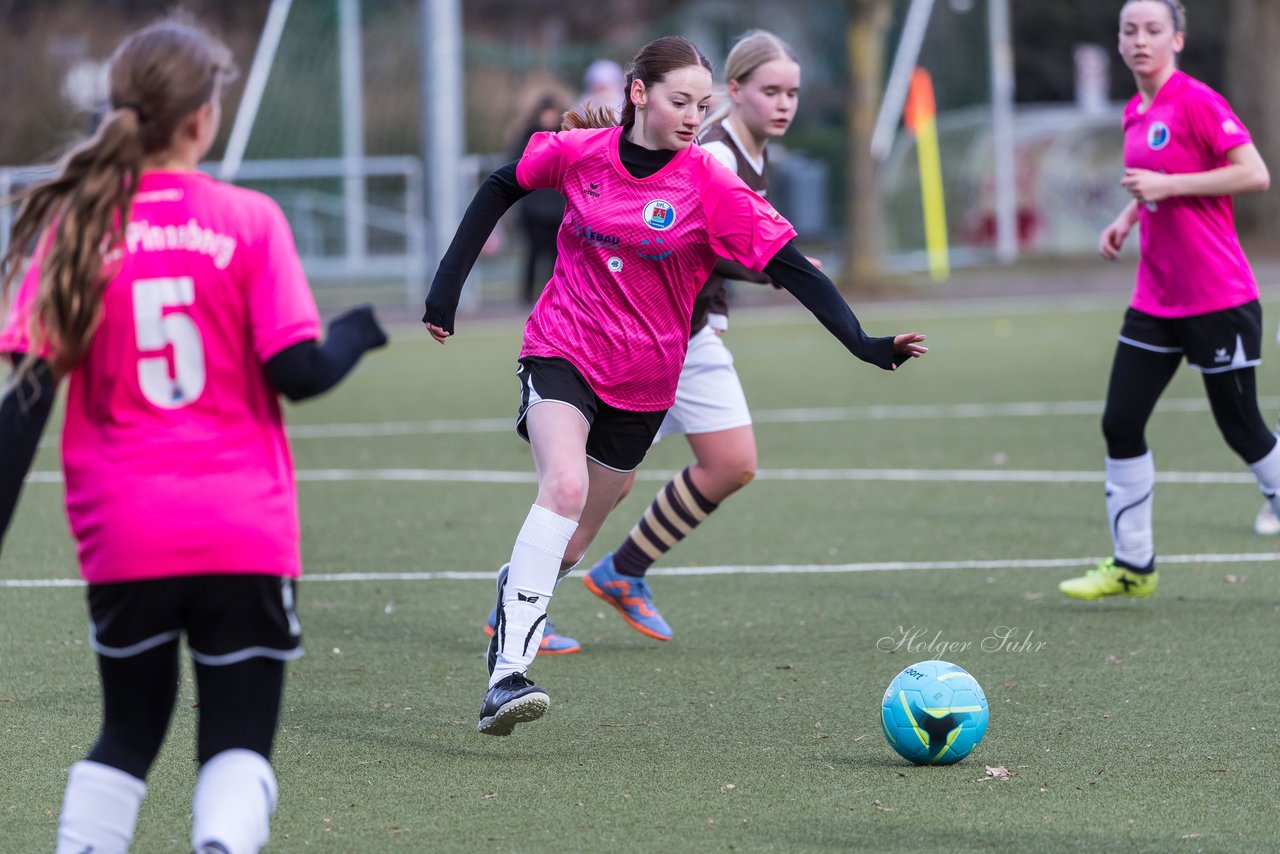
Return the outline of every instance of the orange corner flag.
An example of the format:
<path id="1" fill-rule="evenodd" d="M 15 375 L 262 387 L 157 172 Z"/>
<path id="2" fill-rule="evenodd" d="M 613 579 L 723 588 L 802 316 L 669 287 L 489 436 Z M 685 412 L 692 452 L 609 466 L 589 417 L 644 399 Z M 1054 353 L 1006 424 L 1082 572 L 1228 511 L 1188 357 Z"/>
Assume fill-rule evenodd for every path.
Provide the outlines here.
<path id="1" fill-rule="evenodd" d="M 914 133 L 921 127 L 936 118 L 936 103 L 930 74 L 926 69 L 918 67 L 912 72 L 908 96 L 904 109 L 904 118 L 907 128 Z"/>

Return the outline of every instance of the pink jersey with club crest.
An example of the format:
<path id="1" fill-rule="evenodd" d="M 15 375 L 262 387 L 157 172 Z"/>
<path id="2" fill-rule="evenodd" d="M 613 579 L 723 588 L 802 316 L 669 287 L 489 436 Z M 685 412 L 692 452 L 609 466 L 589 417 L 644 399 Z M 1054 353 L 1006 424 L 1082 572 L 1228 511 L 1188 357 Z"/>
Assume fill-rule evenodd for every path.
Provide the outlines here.
<path id="1" fill-rule="evenodd" d="M 1258 298 L 1258 286 L 1236 235 L 1231 196 L 1179 196 L 1139 206 L 1141 255 L 1132 303 L 1133 308 L 1158 317 L 1182 317 L 1232 308 Z M 1145 112 L 1140 112 L 1141 96 L 1137 94 L 1126 106 L 1123 121 L 1125 139 L 1124 160 L 1126 167 L 1173 174 L 1202 172 L 1228 165 L 1227 151 L 1252 141 L 1249 133 L 1222 95 L 1178 70 L 1161 88 Z"/>
<path id="2" fill-rule="evenodd" d="M 287 347 L 320 336 L 319 316 L 286 221 L 277 204 L 259 193 L 227 185 L 196 172 L 144 173 L 124 234 L 123 252 L 105 260 L 113 273 L 105 289 L 102 318 L 83 361 L 71 371 L 62 443 L 67 512 L 85 579 L 96 584 L 205 573 L 257 573 L 296 576 L 300 573 L 299 529 L 292 464 L 277 395 L 264 373 L 264 362 Z M 38 263 L 34 263 L 20 286 L 10 320 L 0 337 L 0 352 L 29 352 L 28 318 L 38 282 Z"/>
<path id="3" fill-rule="evenodd" d="M 552 277 L 528 320 L 521 356 L 561 357 L 577 367 L 600 398 L 613 407 L 635 411 L 660 411 L 672 405 L 688 342 L 693 301 L 720 256 L 759 271 L 796 233 L 789 223 L 711 155 L 695 145 L 679 151 L 661 170 L 646 178 L 634 178 L 618 158 L 620 127 L 534 134 L 517 166 L 517 182 L 526 189 L 555 188 L 568 200 L 558 237 L 558 256 Z"/>

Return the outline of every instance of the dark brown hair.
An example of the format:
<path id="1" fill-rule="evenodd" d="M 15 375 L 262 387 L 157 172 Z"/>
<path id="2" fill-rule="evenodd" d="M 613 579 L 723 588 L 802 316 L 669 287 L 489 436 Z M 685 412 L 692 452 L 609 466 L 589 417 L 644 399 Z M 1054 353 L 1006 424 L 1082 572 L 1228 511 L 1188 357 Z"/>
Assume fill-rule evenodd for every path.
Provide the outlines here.
<path id="1" fill-rule="evenodd" d="M 626 74 L 624 91 L 625 97 L 620 117 L 609 107 L 590 107 L 565 113 L 562 129 L 608 127 L 620 124 L 625 127 L 635 123 L 635 107 L 631 100 L 632 81 L 641 80 L 647 88 L 664 80 L 669 73 L 682 68 L 699 65 L 709 72 L 713 72 L 711 63 L 699 48 L 690 40 L 677 36 L 665 36 L 646 44 L 635 57 Z"/>
<path id="2" fill-rule="evenodd" d="M 1179 33 L 1185 33 L 1187 24 L 1185 7 L 1180 0 L 1151 0 L 1154 2 L 1159 2 L 1169 10 L 1175 31 Z M 1132 2 L 1141 2 L 1144 0 L 1126 0 L 1125 5 Z"/>
<path id="3" fill-rule="evenodd" d="M 57 176 L 28 188 L 15 196 L 20 206 L 12 228 L 11 242 L 0 266 L 3 276 L 0 290 L 6 298 L 23 266 L 24 253 L 39 238 L 44 255 L 31 318 L 32 353 L 47 345 L 58 373 L 68 371 L 82 359 L 99 319 L 104 281 L 103 260 L 120 249 L 122 233 L 140 178 L 144 156 L 167 149 L 181 121 L 214 97 L 220 83 L 235 75 L 228 48 L 188 21 L 171 17 L 130 35 L 116 50 L 109 64 L 110 109 L 92 137 L 73 148 L 61 161 Z"/>

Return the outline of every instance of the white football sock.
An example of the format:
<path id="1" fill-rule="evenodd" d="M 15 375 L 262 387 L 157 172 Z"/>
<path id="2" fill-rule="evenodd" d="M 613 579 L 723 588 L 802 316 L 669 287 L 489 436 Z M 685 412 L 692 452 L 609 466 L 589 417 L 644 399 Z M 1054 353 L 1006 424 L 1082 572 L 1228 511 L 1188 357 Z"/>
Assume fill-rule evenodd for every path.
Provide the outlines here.
<path id="1" fill-rule="evenodd" d="M 536 504 L 531 509 L 516 539 L 503 592 L 502 613 L 499 625 L 501 633 L 495 665 L 489 681 L 490 687 L 511 674 L 526 672 L 538 651 L 544 629 L 547 606 L 556 585 L 564 554 L 577 525 L 577 521 L 562 517 Z"/>
<path id="2" fill-rule="evenodd" d="M 1276 512 L 1280 516 L 1280 441 L 1268 454 L 1256 462 L 1249 465 L 1259 483 L 1261 491 Z"/>
<path id="3" fill-rule="evenodd" d="M 198 852 L 204 844 L 219 843 L 231 854 L 255 854 L 268 842 L 270 818 L 278 799 L 277 782 L 270 763 L 259 753 L 244 749 L 231 749 L 216 754 L 200 768 L 193 797 L 193 818 L 192 845 Z"/>
<path id="4" fill-rule="evenodd" d="M 1135 458 L 1121 459 L 1106 458 L 1106 503 L 1113 541 L 1115 558 L 1133 567 L 1144 568 L 1150 564 L 1154 556 L 1152 512 L 1155 472 L 1152 452 Z"/>
<path id="5" fill-rule="evenodd" d="M 83 854 L 86 850 L 99 854 L 125 854 L 132 839 L 141 803 L 147 791 L 143 781 L 123 771 L 107 765 L 83 759 L 71 766 L 59 823 L 56 854 Z"/>

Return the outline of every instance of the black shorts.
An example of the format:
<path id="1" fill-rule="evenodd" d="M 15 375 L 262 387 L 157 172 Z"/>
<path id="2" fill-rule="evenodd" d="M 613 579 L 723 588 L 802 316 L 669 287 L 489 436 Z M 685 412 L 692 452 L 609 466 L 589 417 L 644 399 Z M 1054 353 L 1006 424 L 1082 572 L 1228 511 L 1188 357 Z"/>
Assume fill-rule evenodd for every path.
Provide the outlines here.
<path id="1" fill-rule="evenodd" d="M 125 659 L 177 640 L 185 631 L 192 658 L 200 664 L 213 666 L 235 664 L 258 656 L 288 661 L 302 656 L 300 625 L 295 612 L 295 583 L 293 578 L 255 574 L 220 574 L 170 577 L 141 581 L 88 585 L 88 602 L 91 624 L 91 645 L 100 656 Z"/>
<path id="2" fill-rule="evenodd" d="M 520 358 L 517 372 L 521 385 L 521 398 L 516 425 L 517 433 L 528 442 L 528 436 L 525 418 L 530 407 L 543 401 L 555 401 L 575 407 L 589 425 L 585 456 L 600 465 L 618 472 L 631 472 L 640 465 L 652 443 L 667 411 L 634 411 L 615 408 L 599 398 L 578 370 L 568 361 L 558 357 L 531 357 Z"/>
<path id="3" fill-rule="evenodd" d="M 1184 354 L 1190 366 L 1205 373 L 1220 373 L 1259 365 L 1261 361 L 1262 316 L 1260 303 L 1255 300 L 1234 308 L 1181 318 L 1160 318 L 1130 308 L 1126 311 L 1119 337 L 1119 342 L 1153 352 Z"/>

